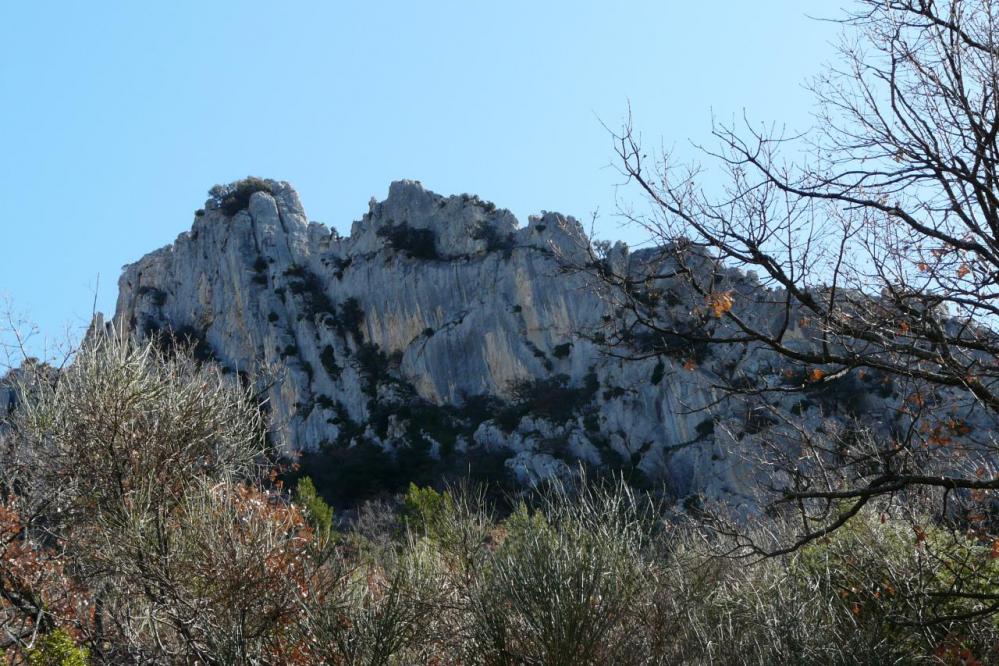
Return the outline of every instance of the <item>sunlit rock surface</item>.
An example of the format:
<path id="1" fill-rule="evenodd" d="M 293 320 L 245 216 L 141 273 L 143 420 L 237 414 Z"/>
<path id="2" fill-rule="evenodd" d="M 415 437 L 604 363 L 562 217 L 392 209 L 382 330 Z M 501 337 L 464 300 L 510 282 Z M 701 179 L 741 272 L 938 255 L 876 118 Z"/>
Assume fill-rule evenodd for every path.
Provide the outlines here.
<path id="1" fill-rule="evenodd" d="M 255 191 L 246 208 L 229 216 L 212 203 L 175 242 L 124 268 L 114 321 L 143 335 L 172 333 L 193 341 L 200 352 L 252 381 L 267 395 L 277 447 L 287 452 L 374 444 L 390 452 L 418 445 L 434 458 L 467 456 L 482 450 L 503 455 L 508 472 L 524 484 L 568 473 L 581 461 L 600 467 L 638 471 L 651 483 L 663 483 L 677 498 L 691 494 L 739 500 L 757 484 L 756 467 L 745 461 L 762 429 L 745 404 L 722 401 L 713 387 L 720 373 L 779 373 L 779 363 L 770 356 L 744 347 L 701 350 L 679 348 L 666 355 L 639 361 L 618 359 L 587 339 L 616 314 L 589 276 L 560 270 L 565 263 L 584 265 L 589 241 L 575 219 L 552 213 L 533 217 L 522 227 L 510 212 L 468 195 L 440 197 L 413 180 L 392 183 L 386 200 L 372 203 L 346 238 L 308 219 L 297 194 L 287 183 L 267 181 L 271 192 Z M 753 318 L 775 317 L 769 295 L 751 278 L 733 271 L 719 278 Z M 776 399 L 777 406 L 811 428 L 819 423 L 820 399 L 805 405 L 799 395 Z M 671 307 L 680 315 L 704 304 L 677 290 Z M 642 258 L 617 245 L 607 258 L 620 267 Z M 880 403 L 863 406 L 881 419 Z"/>

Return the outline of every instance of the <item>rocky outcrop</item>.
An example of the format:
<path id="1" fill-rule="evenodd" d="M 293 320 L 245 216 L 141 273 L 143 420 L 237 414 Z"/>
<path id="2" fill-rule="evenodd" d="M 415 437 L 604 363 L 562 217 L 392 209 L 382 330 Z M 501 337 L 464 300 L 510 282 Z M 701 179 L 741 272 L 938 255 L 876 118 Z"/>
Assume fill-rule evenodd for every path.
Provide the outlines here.
<path id="1" fill-rule="evenodd" d="M 0 421 L 15 409 L 17 403 L 15 383 L 16 383 L 16 375 L 12 372 L 0 378 Z"/>
<path id="2" fill-rule="evenodd" d="M 243 187 L 237 202 L 214 197 L 175 242 L 124 268 L 114 321 L 141 334 L 187 338 L 203 354 L 253 382 L 267 395 L 278 449 L 331 455 L 372 446 L 417 466 L 426 461 L 461 461 L 484 451 L 503 459 L 506 471 L 525 483 L 567 472 L 576 460 L 627 471 L 652 481 L 664 481 L 675 494 L 738 497 L 749 494 L 756 472 L 738 451 L 751 447 L 761 427 L 747 406 L 720 402 L 714 387 L 719 373 L 780 373 L 779 361 L 745 346 L 702 351 L 684 346 L 645 360 L 619 360 L 582 333 L 597 331 L 617 314 L 588 275 L 562 271 L 563 262 L 585 264 L 588 239 L 576 220 L 553 212 L 530 218 L 524 227 L 507 211 L 469 195 L 440 197 L 413 180 L 393 183 L 384 202 L 372 201 L 347 238 L 308 220 L 296 193 L 286 182 L 260 181 Z M 731 270 L 718 278 L 757 319 L 773 316 L 767 293 L 750 277 Z M 806 406 L 798 395 L 774 398 L 780 410 L 795 410 L 802 421 L 827 415 L 819 395 Z M 678 288 L 671 296 L 678 317 L 697 305 Z M 626 264 L 642 259 L 619 244 L 607 259 Z M 872 390 L 864 409 L 876 414 L 884 408 Z"/>

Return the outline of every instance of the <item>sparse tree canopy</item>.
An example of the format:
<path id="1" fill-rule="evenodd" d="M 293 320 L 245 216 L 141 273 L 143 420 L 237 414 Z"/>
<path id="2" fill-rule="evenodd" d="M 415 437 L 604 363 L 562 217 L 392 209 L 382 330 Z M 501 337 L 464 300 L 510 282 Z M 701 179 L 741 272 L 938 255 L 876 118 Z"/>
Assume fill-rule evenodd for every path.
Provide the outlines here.
<path id="1" fill-rule="evenodd" d="M 788 368 L 782 381 L 742 376 L 723 378 L 730 393 L 751 397 L 878 377 L 897 391 L 901 428 L 881 437 L 859 420 L 846 447 L 801 431 L 791 443 L 785 437 L 766 455 L 774 485 L 773 507 L 789 509 L 799 517 L 799 533 L 777 549 L 795 548 L 842 525 L 875 497 L 929 488 L 946 500 L 986 503 L 999 486 L 999 445 L 990 426 L 999 415 L 999 58 L 999 4 L 993 0 L 860 0 L 845 19 L 838 63 L 811 83 L 818 107 L 815 128 L 799 136 L 754 125 L 715 127 L 718 148 L 706 149 L 704 166 L 681 166 L 668 154 L 649 154 L 629 122 L 615 139 L 623 172 L 651 202 L 651 213 L 630 217 L 650 233 L 660 250 L 634 274 L 615 273 L 610 262 L 600 262 L 598 274 L 627 312 L 628 333 L 609 340 L 627 347 L 639 333 L 655 340 L 683 340 L 685 345 L 743 345 L 768 349 Z M 764 285 L 773 317 L 761 319 L 722 278 L 724 266 L 755 271 Z M 671 317 L 661 299 L 649 297 L 663 280 L 678 280 L 704 306 L 686 318 Z M 646 355 L 663 354 L 662 345 L 645 348 Z M 982 539 L 991 534 L 979 520 Z"/>

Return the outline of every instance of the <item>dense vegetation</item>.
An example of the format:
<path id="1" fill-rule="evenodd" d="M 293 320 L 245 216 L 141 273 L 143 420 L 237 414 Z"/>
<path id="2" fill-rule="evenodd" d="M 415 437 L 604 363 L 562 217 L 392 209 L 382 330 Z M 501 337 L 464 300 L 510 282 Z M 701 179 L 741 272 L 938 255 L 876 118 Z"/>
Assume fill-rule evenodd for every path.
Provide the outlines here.
<path id="1" fill-rule="evenodd" d="M 736 541 L 665 508 L 621 482 L 586 482 L 535 490 L 502 507 L 483 490 L 464 485 L 445 491 L 412 485 L 404 494 L 370 501 L 337 518 L 305 478 L 290 493 L 278 484 L 267 461 L 262 418 L 249 393 L 189 355 L 111 337 L 94 339 L 55 383 L 43 377 L 21 386 L 21 407 L 8 422 L 0 455 L 0 640 L 6 664 L 155 663 L 254 664 L 381 664 L 408 663 L 517 664 L 699 664 L 996 663 L 999 625 L 973 592 L 994 593 L 999 572 L 996 547 L 971 525 L 947 527 L 895 506 L 873 506 L 834 534 L 781 557 L 753 561 Z M 780 524 L 773 523 L 754 538 L 780 540 Z M 965 596 L 949 595 L 958 580 Z"/>
<path id="2" fill-rule="evenodd" d="M 440 258 L 436 245 L 436 235 L 432 229 L 418 228 L 411 227 L 408 223 L 404 222 L 397 224 L 391 222 L 378 230 L 377 235 L 385 239 L 389 246 L 399 252 L 405 253 L 409 257 L 427 260 L 436 260 Z"/>

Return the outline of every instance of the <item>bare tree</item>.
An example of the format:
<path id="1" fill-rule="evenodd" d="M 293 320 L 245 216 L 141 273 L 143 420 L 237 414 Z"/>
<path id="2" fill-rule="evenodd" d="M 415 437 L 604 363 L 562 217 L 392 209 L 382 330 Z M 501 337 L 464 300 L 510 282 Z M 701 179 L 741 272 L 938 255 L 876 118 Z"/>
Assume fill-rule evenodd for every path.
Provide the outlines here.
<path id="1" fill-rule="evenodd" d="M 815 129 L 796 135 L 750 124 L 715 127 L 716 148 L 706 149 L 702 166 L 679 166 L 668 152 L 646 151 L 630 120 L 615 138 L 621 169 L 651 203 L 650 213 L 628 214 L 631 222 L 647 230 L 656 249 L 622 264 L 611 249 L 588 266 L 624 317 L 605 341 L 624 356 L 650 357 L 715 345 L 752 349 L 773 358 L 774 373 L 735 372 L 717 378 L 719 386 L 768 408 L 766 396 L 796 392 L 881 390 L 893 395 L 896 415 L 889 427 L 874 428 L 862 418 L 820 435 L 783 415 L 768 454 L 771 509 L 787 509 L 799 519 L 799 532 L 787 543 L 749 546 L 767 554 L 796 548 L 837 528 L 875 500 L 931 490 L 944 501 L 986 502 L 999 487 L 999 445 L 992 429 L 999 414 L 999 126 L 999 4 L 993 0 L 858 0 L 844 18 L 838 63 L 811 83 L 818 107 Z M 755 273 L 760 282 L 750 288 L 731 277 L 732 267 Z M 985 522 L 974 523 L 983 540 L 991 535 Z"/>

